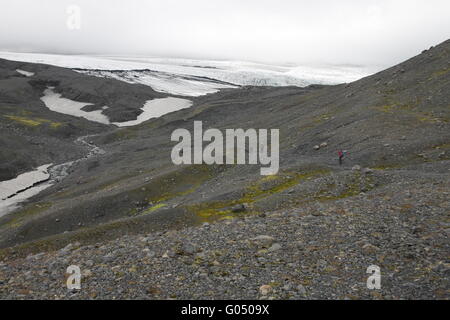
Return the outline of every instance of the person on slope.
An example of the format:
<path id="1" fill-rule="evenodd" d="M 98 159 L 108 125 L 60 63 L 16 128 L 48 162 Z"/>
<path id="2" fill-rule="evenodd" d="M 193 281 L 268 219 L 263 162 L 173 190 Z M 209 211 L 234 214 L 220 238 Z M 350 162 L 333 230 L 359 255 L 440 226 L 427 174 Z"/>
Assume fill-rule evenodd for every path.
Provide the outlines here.
<path id="1" fill-rule="evenodd" d="M 343 160 L 344 156 L 344 152 L 342 150 L 338 150 L 339 165 L 342 165 Z"/>

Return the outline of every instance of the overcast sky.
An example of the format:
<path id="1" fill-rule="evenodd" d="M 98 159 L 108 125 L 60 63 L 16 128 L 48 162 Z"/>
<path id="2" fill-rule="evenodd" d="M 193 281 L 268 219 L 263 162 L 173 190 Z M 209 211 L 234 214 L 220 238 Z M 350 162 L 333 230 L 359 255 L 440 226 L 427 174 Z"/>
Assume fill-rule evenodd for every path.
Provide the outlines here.
<path id="1" fill-rule="evenodd" d="M 417 54 L 424 49 L 450 38 L 450 0 L 275 0 L 56 0 L 0 0 L 0 50 L 9 51 L 60 53 L 87 53 L 143 55 L 200 58 L 249 60 L 284 63 L 318 63 L 391 65 Z M 78 5 L 81 10 L 81 28 L 72 30 L 67 27 L 68 5 Z"/>

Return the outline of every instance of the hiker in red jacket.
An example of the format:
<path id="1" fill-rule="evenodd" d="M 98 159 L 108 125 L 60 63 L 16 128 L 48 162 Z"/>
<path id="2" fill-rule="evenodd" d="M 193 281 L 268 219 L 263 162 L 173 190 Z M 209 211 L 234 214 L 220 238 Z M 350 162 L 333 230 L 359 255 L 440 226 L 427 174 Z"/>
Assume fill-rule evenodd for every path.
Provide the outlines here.
<path id="1" fill-rule="evenodd" d="M 344 152 L 341 150 L 339 150 L 338 153 L 339 161 L 339 165 L 342 165 L 343 158 L 344 156 Z"/>

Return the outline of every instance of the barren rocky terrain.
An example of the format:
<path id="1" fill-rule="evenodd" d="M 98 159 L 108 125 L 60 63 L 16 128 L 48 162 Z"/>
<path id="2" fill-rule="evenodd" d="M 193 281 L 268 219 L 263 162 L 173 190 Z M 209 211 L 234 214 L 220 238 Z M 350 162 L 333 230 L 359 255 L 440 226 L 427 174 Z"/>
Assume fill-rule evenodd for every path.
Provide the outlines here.
<path id="1" fill-rule="evenodd" d="M 446 41 L 397 66 L 352 83 L 333 86 L 285 87 L 241 87 L 191 99 L 193 106 L 132 127 L 118 128 L 51 112 L 38 101 L 44 88 L 50 84 L 66 98 L 111 107 L 104 112 L 116 121 L 134 120 L 145 100 L 165 96 L 145 86 L 89 76 L 61 68 L 0 60 L 0 179 L 6 180 L 39 165 L 78 159 L 89 153 L 89 147 L 74 143 L 78 137 L 89 135 L 88 143 L 105 151 L 71 165 L 69 175 L 33 198 L 20 209 L 0 219 L 0 298 L 174 298 L 234 298 L 303 299 L 308 298 L 449 299 L 450 127 L 450 41 Z M 178 128 L 192 129 L 194 120 L 202 120 L 204 128 L 280 128 L 280 171 L 278 175 L 265 177 L 259 174 L 260 165 L 173 165 L 169 155 L 175 143 L 170 141 L 171 132 Z M 73 263 L 82 269 L 82 290 L 69 292 L 65 285 L 65 269 Z M 366 268 L 374 264 L 381 268 L 382 286 L 381 290 L 368 290 Z M 337 149 L 348 150 L 342 166 L 337 162 Z M 34 72 L 33 78 L 16 74 L 16 68 Z"/>

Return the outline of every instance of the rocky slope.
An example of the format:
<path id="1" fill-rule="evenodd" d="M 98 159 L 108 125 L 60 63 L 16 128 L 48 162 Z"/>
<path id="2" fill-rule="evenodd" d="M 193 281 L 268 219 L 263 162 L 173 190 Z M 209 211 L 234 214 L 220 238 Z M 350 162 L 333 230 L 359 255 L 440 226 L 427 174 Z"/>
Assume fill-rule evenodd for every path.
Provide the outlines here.
<path id="1" fill-rule="evenodd" d="M 448 298 L 448 242 L 450 151 L 449 98 L 450 40 L 399 65 L 353 83 L 334 86 L 287 87 L 283 88 L 246 87 L 224 90 L 218 93 L 194 99 L 194 106 L 133 127 L 100 132 L 90 140 L 107 152 L 77 164 L 67 178 L 33 198 L 23 209 L 0 219 L 0 245 L 3 249 L 0 276 L 3 297 L 201 298 L 368 298 Z M 172 130 L 179 128 L 192 129 L 194 120 L 202 120 L 204 128 L 280 128 L 280 173 L 270 178 L 259 176 L 259 166 L 220 165 L 174 166 L 170 160 Z M 68 293 L 63 281 L 65 266 L 78 263 L 85 273 L 85 287 L 77 294 Z M 365 287 L 366 269 L 371 263 L 380 266 L 383 274 L 383 290 L 371 292 Z M 340 149 L 348 150 L 343 166 L 338 166 L 336 152 Z M 43 282 L 26 282 L 27 278 L 39 279 Z M 72 84 L 63 89 L 70 96 Z"/>
<path id="2" fill-rule="evenodd" d="M 432 175 L 418 179 L 412 174 L 396 174 L 393 178 L 402 182 L 383 187 L 373 193 L 335 201 L 315 202 L 298 208 L 239 218 L 176 231 L 156 232 L 136 236 L 128 235 L 112 241 L 87 246 L 74 242 L 59 250 L 46 253 L 31 254 L 24 258 L 7 257 L 0 264 L 0 296 L 4 298 L 85 299 L 306 299 L 448 299 L 450 269 L 448 263 L 449 241 L 449 224 L 442 219 L 449 213 L 449 180 L 436 183 L 436 176 Z M 70 265 L 79 265 L 82 273 L 82 287 L 80 291 L 67 291 L 65 269 Z M 381 290 L 368 290 L 366 286 L 366 268 L 374 264 L 381 268 Z"/>

